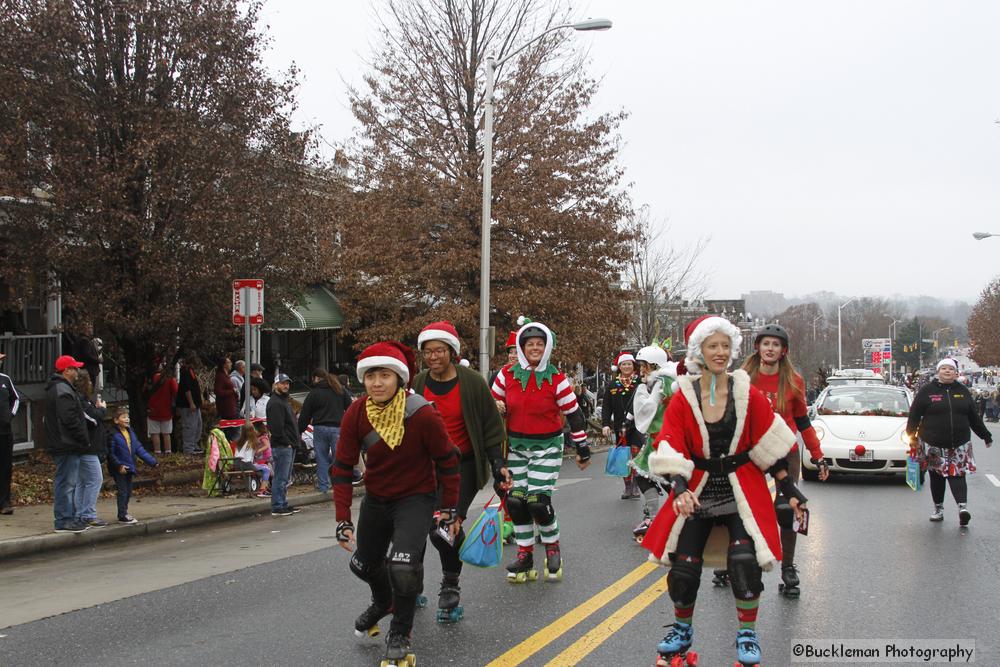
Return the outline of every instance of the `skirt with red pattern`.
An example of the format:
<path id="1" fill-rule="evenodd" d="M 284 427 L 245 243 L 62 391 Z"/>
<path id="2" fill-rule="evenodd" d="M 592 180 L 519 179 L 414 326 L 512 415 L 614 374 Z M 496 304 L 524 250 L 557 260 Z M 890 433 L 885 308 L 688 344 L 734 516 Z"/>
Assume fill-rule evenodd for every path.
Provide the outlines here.
<path id="1" fill-rule="evenodd" d="M 971 441 L 956 448 L 940 448 L 921 442 L 920 455 L 921 467 L 945 477 L 955 477 L 974 473 L 976 468 Z"/>

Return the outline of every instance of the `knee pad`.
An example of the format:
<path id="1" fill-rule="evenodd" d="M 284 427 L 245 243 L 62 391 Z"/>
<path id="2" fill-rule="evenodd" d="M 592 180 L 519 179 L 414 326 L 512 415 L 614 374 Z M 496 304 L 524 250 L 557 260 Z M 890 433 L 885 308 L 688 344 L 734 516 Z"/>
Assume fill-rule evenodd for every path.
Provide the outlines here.
<path id="1" fill-rule="evenodd" d="M 350 562 L 350 570 L 360 579 L 368 583 L 373 583 L 384 577 L 386 568 L 384 560 L 372 565 L 359 560 L 356 552 L 352 556 Z"/>
<path id="2" fill-rule="evenodd" d="M 700 584 L 703 562 L 701 558 L 686 556 L 677 554 L 673 559 L 667 576 L 668 580 L 668 589 L 671 599 L 676 603 L 683 606 L 689 606 L 695 602 Z"/>
<path id="3" fill-rule="evenodd" d="M 531 514 L 528 508 L 526 497 L 526 493 L 522 490 L 514 490 L 506 498 L 505 505 L 508 513 L 511 519 L 515 524 L 524 525 L 531 523 Z"/>
<path id="4" fill-rule="evenodd" d="M 792 529 L 794 518 L 794 512 L 787 497 L 782 494 L 778 494 L 775 499 L 774 506 L 778 524 L 782 529 Z"/>
<path id="5" fill-rule="evenodd" d="M 533 494 L 527 497 L 527 504 L 531 515 L 537 524 L 541 526 L 546 526 L 551 524 L 555 518 L 555 513 L 551 503 L 551 497 L 547 494 Z"/>
<path id="6" fill-rule="evenodd" d="M 422 564 L 395 562 L 389 563 L 389 575 L 394 592 L 398 595 L 406 597 L 412 597 L 421 593 L 423 589 L 423 568 Z"/>
<path id="7" fill-rule="evenodd" d="M 761 578 L 762 572 L 761 568 L 757 561 L 752 542 L 748 540 L 738 540 L 731 543 L 728 552 L 727 563 L 734 595 L 739 599 L 750 599 L 760 594 L 764 590 Z"/>

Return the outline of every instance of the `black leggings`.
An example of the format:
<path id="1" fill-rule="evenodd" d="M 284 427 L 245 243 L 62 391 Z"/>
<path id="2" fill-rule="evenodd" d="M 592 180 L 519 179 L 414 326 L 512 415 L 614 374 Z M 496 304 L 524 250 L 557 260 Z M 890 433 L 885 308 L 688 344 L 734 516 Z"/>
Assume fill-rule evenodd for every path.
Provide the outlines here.
<path id="1" fill-rule="evenodd" d="M 459 516 L 465 519 L 472 501 L 478 491 L 478 474 L 475 456 L 470 456 L 462 459 L 460 469 L 460 492 L 457 510 Z M 462 562 L 457 554 L 465 536 L 464 528 L 462 528 L 451 544 L 435 536 L 430 540 L 437 549 L 440 557 L 442 572 L 452 574 L 460 574 L 462 570 Z M 432 525 L 429 531 L 433 537 L 436 526 Z"/>
<path id="2" fill-rule="evenodd" d="M 928 470 L 933 501 L 937 506 L 944 503 L 945 494 L 946 478 L 933 470 Z M 967 484 L 965 476 L 952 476 L 947 478 L 947 483 L 951 488 L 952 494 L 956 502 L 962 504 L 967 503 Z"/>
<path id="3" fill-rule="evenodd" d="M 429 526 L 432 522 L 436 502 L 434 494 L 423 494 L 392 500 L 385 500 L 366 495 L 361 504 L 357 528 L 357 548 L 352 560 L 352 567 L 371 574 L 368 580 L 375 601 L 382 604 L 391 597 L 393 605 L 392 629 L 408 635 L 412 627 L 417 595 L 422 589 L 423 560 Z M 390 542 L 392 546 L 389 567 L 406 567 L 420 580 L 419 590 L 402 594 L 392 588 L 391 577 L 385 563 Z"/>
<path id="4" fill-rule="evenodd" d="M 703 554 L 711 532 L 718 525 L 725 526 L 728 531 L 730 544 L 727 556 L 727 567 L 732 571 L 734 547 L 733 543 L 737 541 L 746 542 L 737 550 L 754 553 L 753 542 L 744 526 L 739 514 L 733 513 L 717 517 L 703 518 L 688 518 L 682 528 L 674 554 L 675 560 L 689 560 L 694 559 L 697 564 L 695 570 L 696 575 L 687 590 L 677 591 L 671 588 L 671 598 L 675 603 L 684 605 L 693 604 L 696 598 Z M 736 599 L 749 599 L 762 590 L 761 571 L 754 558 L 752 563 L 747 563 L 742 558 L 739 562 L 743 565 L 738 573 L 729 572 L 734 579 L 731 588 Z"/>

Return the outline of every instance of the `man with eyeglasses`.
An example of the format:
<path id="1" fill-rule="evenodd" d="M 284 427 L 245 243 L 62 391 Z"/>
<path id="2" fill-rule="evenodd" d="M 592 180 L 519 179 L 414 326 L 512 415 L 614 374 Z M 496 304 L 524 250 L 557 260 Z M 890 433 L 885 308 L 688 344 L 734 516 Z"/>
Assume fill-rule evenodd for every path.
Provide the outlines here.
<path id="1" fill-rule="evenodd" d="M 459 364 L 460 341 L 454 325 L 446 321 L 431 323 L 418 335 L 418 344 L 426 369 L 416 376 L 412 384 L 413 391 L 435 404 L 444 421 L 449 437 L 461 455 L 460 490 L 456 521 L 461 524 L 476 493 L 487 484 L 492 474 L 495 486 L 509 485 L 511 479 L 502 455 L 503 423 L 486 382 L 480 374 Z M 438 531 L 435 525 L 431 532 L 431 541 L 440 553 L 443 577 L 439 598 L 438 621 L 445 623 L 459 620 L 463 613 L 459 603 L 459 578 L 463 564 L 458 556 L 458 549 L 465 537 L 462 531 L 453 539 Z"/>

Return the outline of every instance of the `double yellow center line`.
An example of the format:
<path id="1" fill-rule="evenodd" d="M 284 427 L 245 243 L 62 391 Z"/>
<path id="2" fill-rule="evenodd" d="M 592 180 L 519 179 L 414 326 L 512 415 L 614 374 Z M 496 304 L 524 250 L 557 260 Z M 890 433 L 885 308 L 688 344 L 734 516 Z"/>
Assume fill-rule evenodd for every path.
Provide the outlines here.
<path id="1" fill-rule="evenodd" d="M 516 667 L 548 646 L 568 631 L 586 619 L 656 570 L 659 566 L 647 560 L 626 575 L 515 646 L 491 662 L 485 667 Z M 545 667 L 571 667 L 577 664 L 622 627 L 654 602 L 668 590 L 667 577 L 664 575 L 548 662 Z M 774 493 L 774 481 L 769 479 L 769 488 Z"/>
<path id="2" fill-rule="evenodd" d="M 543 649 L 657 569 L 658 565 L 647 561 L 640 565 L 623 577 L 529 637 L 489 663 L 486 667 L 515 667 Z M 575 642 L 546 666 L 575 664 L 651 603 L 667 589 L 665 575 L 640 595 L 632 600 L 592 630 Z"/>

